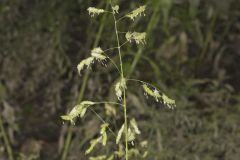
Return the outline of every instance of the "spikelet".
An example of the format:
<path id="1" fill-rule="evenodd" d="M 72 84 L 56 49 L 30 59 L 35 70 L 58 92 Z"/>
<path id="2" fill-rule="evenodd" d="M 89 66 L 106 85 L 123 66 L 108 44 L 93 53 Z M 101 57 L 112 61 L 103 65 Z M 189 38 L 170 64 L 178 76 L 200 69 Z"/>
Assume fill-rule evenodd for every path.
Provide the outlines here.
<path id="1" fill-rule="evenodd" d="M 145 41 L 146 37 L 146 33 L 145 32 L 141 33 L 137 32 L 127 32 L 125 36 L 128 42 L 129 40 L 130 44 L 133 40 L 134 41 L 138 44 L 142 43 L 140 44 L 146 44 L 146 39 Z"/>
<path id="2" fill-rule="evenodd" d="M 101 61 L 105 60 L 107 57 L 104 55 L 102 54 L 104 53 L 102 49 L 99 47 L 98 48 L 94 48 L 91 52 L 91 56 L 95 58 L 96 60 Z"/>
<path id="3" fill-rule="evenodd" d="M 80 74 L 82 70 L 83 70 L 86 65 L 88 69 L 88 67 L 94 62 L 94 57 L 91 57 L 87 58 L 83 60 L 79 63 L 77 67 L 79 74 Z"/>
<path id="4" fill-rule="evenodd" d="M 86 10 L 88 10 L 90 16 L 93 17 L 96 15 L 98 15 L 105 12 L 105 10 L 96 8 L 94 7 L 90 7 Z"/>
<path id="5" fill-rule="evenodd" d="M 67 121 L 71 121 L 75 118 L 81 113 L 82 109 L 82 105 L 80 104 L 81 105 L 77 105 L 68 113 L 70 114 L 61 116 L 62 119 Z"/>
<path id="6" fill-rule="evenodd" d="M 120 129 L 117 136 L 116 140 L 116 144 L 118 144 L 122 136 L 124 129 L 124 124 L 123 124 Z"/>
<path id="7" fill-rule="evenodd" d="M 98 143 L 100 143 L 104 146 L 106 145 L 107 141 L 107 135 L 106 131 L 109 125 L 108 123 L 103 123 L 105 124 L 102 124 L 100 128 L 101 128 L 100 131 L 101 136 L 99 138 L 91 140 L 90 143 L 90 147 L 86 150 L 85 154 L 88 154 L 92 152 L 92 151 Z"/>
<path id="8" fill-rule="evenodd" d="M 130 124 L 136 134 L 141 134 L 141 133 L 138 127 L 137 123 L 135 119 L 132 119 L 130 122 Z"/>
<path id="9" fill-rule="evenodd" d="M 122 79 L 116 84 L 115 89 L 116 95 L 119 100 L 123 100 L 122 99 L 123 90 L 127 88 L 126 85 L 126 80 L 124 78 L 120 78 Z"/>
<path id="10" fill-rule="evenodd" d="M 108 123 L 105 123 L 101 125 L 101 127 L 100 134 L 101 134 L 103 138 L 102 139 L 102 145 L 105 146 L 107 141 L 107 135 L 106 130 L 109 125 Z"/>
<path id="11" fill-rule="evenodd" d="M 94 102 L 88 101 L 84 101 L 79 104 L 73 107 L 73 108 L 69 113 L 69 114 L 61 116 L 62 119 L 66 121 L 69 121 L 74 124 L 74 119 L 78 117 L 79 115 L 82 118 L 85 114 L 87 110 L 88 107 L 95 104 Z"/>
<path id="12" fill-rule="evenodd" d="M 168 97 L 165 94 L 161 93 L 160 95 L 160 91 L 155 88 L 153 89 L 155 90 L 150 89 L 146 84 L 143 84 L 143 88 L 146 94 L 147 94 L 152 97 L 154 97 L 157 102 L 159 102 L 159 98 L 161 100 L 163 104 L 167 106 L 168 108 L 172 109 L 176 106 L 175 101 L 176 100 L 173 100 Z"/>
<path id="13" fill-rule="evenodd" d="M 146 93 L 147 94 L 155 98 L 156 101 L 159 102 L 159 98 L 163 98 L 162 97 L 159 92 L 156 88 L 153 90 L 149 88 L 145 83 L 143 86 L 143 88 Z"/>
<path id="14" fill-rule="evenodd" d="M 120 101 L 122 98 L 122 93 L 121 86 L 120 82 L 118 82 L 115 87 L 116 96 L 117 96 Z"/>
<path id="15" fill-rule="evenodd" d="M 145 4 L 144 6 L 140 6 L 140 7 L 134 10 L 128 14 L 126 16 L 133 20 L 135 20 L 133 19 L 139 16 L 144 15 L 145 17 L 145 13 L 144 12 L 146 8 Z"/>
<path id="16" fill-rule="evenodd" d="M 171 99 L 164 94 L 163 93 L 162 99 L 164 104 L 170 108 L 172 109 L 176 106 L 175 101 L 176 100 Z"/>
<path id="17" fill-rule="evenodd" d="M 116 5 L 112 7 L 113 12 L 115 13 L 119 13 L 118 10 L 119 12 L 119 7 L 120 6 Z"/>
<path id="18" fill-rule="evenodd" d="M 104 55 L 102 54 L 104 53 L 102 49 L 99 47 L 97 48 L 95 48 L 91 50 L 91 57 L 89 57 L 83 60 L 79 63 L 77 67 L 79 74 L 81 74 L 81 71 L 85 68 L 83 67 L 87 66 L 87 68 L 91 66 L 92 63 L 93 65 L 94 61 L 94 60 L 103 61 L 107 59 L 108 58 Z"/>
<path id="19" fill-rule="evenodd" d="M 91 140 L 90 142 L 90 146 L 85 152 L 86 155 L 92 152 L 96 145 L 101 142 L 102 138 L 102 136 L 96 139 Z"/>
<path id="20" fill-rule="evenodd" d="M 144 140 L 146 141 L 142 141 L 140 144 L 140 145 L 142 148 L 146 148 L 148 145 L 148 141 Z"/>
<path id="21" fill-rule="evenodd" d="M 136 133 L 134 131 L 133 132 L 131 128 L 128 128 L 128 136 L 127 134 L 128 138 L 128 141 L 131 142 L 135 140 L 136 138 Z"/>
<path id="22" fill-rule="evenodd" d="M 149 95 L 153 97 L 155 97 L 154 92 L 145 84 L 142 85 L 142 86 L 145 92 Z M 158 96 L 157 98 L 159 98 Z"/>

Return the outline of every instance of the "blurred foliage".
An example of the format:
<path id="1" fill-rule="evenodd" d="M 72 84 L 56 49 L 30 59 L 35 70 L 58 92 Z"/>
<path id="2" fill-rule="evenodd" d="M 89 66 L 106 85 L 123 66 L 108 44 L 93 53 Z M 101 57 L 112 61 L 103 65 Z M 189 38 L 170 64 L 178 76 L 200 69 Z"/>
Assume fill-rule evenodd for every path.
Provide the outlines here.
<path id="1" fill-rule="evenodd" d="M 139 31 L 143 31 L 147 28 L 147 48 L 127 47 L 123 49 L 125 66 L 124 70 L 131 77 L 151 82 L 176 99 L 177 108 L 173 111 L 166 109 L 145 98 L 142 92 L 134 85 L 128 88 L 128 103 L 129 113 L 137 119 L 142 132 L 142 137 L 149 141 L 149 153 L 147 159 L 152 160 L 238 160 L 240 156 L 240 115 L 240 89 L 239 85 L 240 75 L 239 69 L 240 65 L 240 2 L 236 0 L 142 0 L 136 1 L 118 0 L 121 12 L 128 12 L 139 5 L 147 4 L 146 17 L 142 20 L 137 20 L 131 25 L 128 20 L 122 22 L 120 28 L 123 33 L 126 25 Z M 43 1 L 37 0 L 0 0 L 0 114 L 3 119 L 3 125 L 9 139 L 16 159 L 60 159 L 63 152 L 68 125 L 63 125 L 59 117 L 75 104 L 79 97 L 80 88 L 83 82 L 78 76 L 76 67 L 79 61 L 88 56 L 94 45 L 109 48 L 115 46 L 109 46 L 115 39 L 110 17 L 90 19 L 86 9 L 92 5 L 104 9 L 107 5 L 106 1 L 88 0 L 70 0 L 66 1 L 54 0 Z M 72 129 L 73 131 L 70 147 L 67 151 L 69 160 L 86 159 L 84 152 L 88 145 L 90 139 L 96 136 L 101 122 L 95 117 L 87 114 L 84 126 L 80 120 Z M 114 99 L 114 82 L 116 77 L 113 66 L 106 69 L 96 65 L 91 69 L 96 70 L 95 74 L 91 74 L 84 95 L 85 99 Z M 4 144 L 2 131 L 0 131 L 0 160 L 7 159 L 6 149 Z M 111 122 L 113 126 L 119 126 L 112 116 L 104 120 Z M 97 44 L 93 42 L 98 32 L 101 38 Z M 113 148 L 105 150 L 99 149 L 98 153 L 109 153 Z M 117 113 L 122 111 L 117 108 L 115 113 L 118 120 L 123 118 Z M 101 115 L 105 115 L 104 108 L 96 108 Z M 103 26 L 103 31 L 99 32 L 99 26 Z M 113 52 L 113 56 L 118 54 Z M 136 146 L 140 144 L 136 142 Z"/>

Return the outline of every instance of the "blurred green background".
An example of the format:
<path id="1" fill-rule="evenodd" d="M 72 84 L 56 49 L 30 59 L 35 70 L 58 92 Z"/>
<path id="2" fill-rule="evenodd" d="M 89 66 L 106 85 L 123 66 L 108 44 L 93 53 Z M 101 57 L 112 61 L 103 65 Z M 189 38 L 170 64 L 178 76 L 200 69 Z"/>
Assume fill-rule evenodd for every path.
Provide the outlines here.
<path id="1" fill-rule="evenodd" d="M 153 83 L 168 95 L 176 100 L 177 106 L 176 110 L 171 110 L 144 97 L 141 86 L 131 83 L 129 85 L 127 95 L 129 117 L 135 117 L 142 131 L 140 139 L 148 140 L 149 144 L 148 149 L 149 153 L 148 160 L 238 160 L 240 156 L 240 25 L 240 0 L 131 0 L 119 0 L 120 16 L 142 5 L 147 4 L 146 16 L 134 21 L 124 19 L 119 26 L 121 32 L 132 31 L 147 32 L 147 46 L 126 45 L 123 49 L 124 70 L 129 77 Z M 15 159 L 24 160 L 36 159 L 45 160 L 84 160 L 88 158 L 83 154 L 90 141 L 97 133 L 101 123 L 95 115 L 89 112 L 84 120 L 79 120 L 75 127 L 63 123 L 60 117 L 72 108 L 75 104 L 83 99 L 96 101 L 109 100 L 115 100 L 114 89 L 114 82 L 117 77 L 115 69 L 109 64 L 107 68 L 100 65 L 94 65 L 91 70 L 85 72 L 80 78 L 77 72 L 76 66 L 83 58 L 88 57 L 92 48 L 99 46 L 105 49 L 116 46 L 116 39 L 111 15 L 105 14 L 91 19 L 86 10 L 91 6 L 109 9 L 109 4 L 104 0 L 0 0 L 0 130 L 0 160 L 9 160 L 9 152 Z M 123 119 L 122 113 L 118 108 L 116 117 L 107 115 L 103 107 L 97 107 L 96 110 L 103 118 L 119 127 Z M 111 152 L 117 149 L 112 144 L 105 148 L 98 148 L 94 155 Z M 112 51 L 111 56 L 118 63 L 117 53 Z"/>

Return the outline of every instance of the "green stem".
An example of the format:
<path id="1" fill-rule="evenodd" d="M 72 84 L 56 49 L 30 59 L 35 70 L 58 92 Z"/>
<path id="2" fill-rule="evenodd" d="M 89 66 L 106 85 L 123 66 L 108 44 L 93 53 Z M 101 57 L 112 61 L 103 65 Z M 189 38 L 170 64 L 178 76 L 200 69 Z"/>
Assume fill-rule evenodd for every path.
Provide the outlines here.
<path id="1" fill-rule="evenodd" d="M 102 101 L 100 102 L 95 102 L 93 103 L 97 105 L 98 104 L 111 104 L 123 106 L 121 103 L 112 102 L 108 101 Z"/>
<path id="2" fill-rule="evenodd" d="M 123 88 L 123 99 L 124 115 L 124 124 L 125 140 L 125 160 L 128 160 L 128 129 L 127 114 L 126 97 L 126 90 L 127 89 Z M 117 40 L 118 51 L 120 63 L 121 75 L 121 79 L 124 79 L 123 66 L 121 52 L 121 48 L 118 34 L 117 21 L 115 15 L 115 13 L 113 13 L 114 23 L 115 32 Z"/>
<path id="3" fill-rule="evenodd" d="M 127 118 L 127 114 L 126 99 L 126 93 L 125 88 L 123 93 L 124 95 L 122 96 L 124 96 L 123 100 L 124 110 L 124 123 L 125 129 L 124 127 L 125 137 L 125 159 L 128 160 L 128 128 L 127 124 L 128 126 Z"/>
<path id="4" fill-rule="evenodd" d="M 14 159 L 13 156 L 12 149 L 6 133 L 4 128 L 3 123 L 1 116 L 0 117 L 0 131 L 2 134 L 4 143 L 5 143 L 6 148 L 9 160 L 13 160 Z"/>

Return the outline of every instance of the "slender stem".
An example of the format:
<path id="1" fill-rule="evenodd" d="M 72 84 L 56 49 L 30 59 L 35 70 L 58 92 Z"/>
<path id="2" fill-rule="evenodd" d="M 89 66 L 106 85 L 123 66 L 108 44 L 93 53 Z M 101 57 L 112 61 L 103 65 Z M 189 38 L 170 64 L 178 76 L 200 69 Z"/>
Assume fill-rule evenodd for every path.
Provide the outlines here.
<path id="1" fill-rule="evenodd" d="M 147 82 L 136 79 L 130 79 L 126 78 L 127 81 L 133 81 L 141 83 L 146 84 L 154 88 L 155 88 L 159 89 L 157 87 Z"/>
<path id="2" fill-rule="evenodd" d="M 124 124 L 125 140 L 125 160 L 128 160 L 128 128 L 127 115 L 126 98 L 126 90 L 127 89 L 123 88 L 123 99 L 124 115 Z M 115 15 L 115 13 L 113 13 L 114 23 L 115 32 L 117 40 L 118 51 L 120 63 L 121 75 L 121 79 L 124 79 L 123 64 L 122 62 L 121 49 L 118 33 L 117 22 Z"/>
<path id="3" fill-rule="evenodd" d="M 108 58 L 118 71 L 120 73 L 121 75 L 121 73 L 118 67 L 114 61 L 109 57 Z"/>
<path id="4" fill-rule="evenodd" d="M 131 11 L 129 12 L 123 16 L 121 17 L 117 20 L 116 21 L 117 23 L 123 19 L 128 17 L 126 16 L 131 13 L 133 12 Z"/>
<path id="5" fill-rule="evenodd" d="M 114 60 L 110 58 L 107 54 L 104 53 L 104 54 L 110 61 L 112 63 L 119 73 L 121 76 L 121 71 L 120 71 L 118 66 L 117 65 L 114 61 Z"/>
<path id="6" fill-rule="evenodd" d="M 118 49 L 118 47 L 111 47 L 113 48 L 109 48 L 103 51 L 104 52 L 106 52 L 110 50 Z"/>
<path id="7" fill-rule="evenodd" d="M 105 123 L 105 124 L 109 122 L 106 122 L 94 109 L 90 108 L 88 108 L 99 118 L 99 120 L 103 122 L 101 123 Z M 108 130 L 116 137 L 117 137 L 115 133 L 113 131 L 109 126 L 107 126 Z"/>
<path id="8" fill-rule="evenodd" d="M 117 49 L 119 48 L 117 47 L 111 47 L 113 48 L 109 48 L 105 50 L 102 51 L 105 52 L 112 50 Z M 124 43 L 119 46 L 121 47 L 128 43 L 128 41 L 125 41 Z M 126 32 L 117 32 L 120 33 L 128 33 Z"/>
<path id="9" fill-rule="evenodd" d="M 12 149 L 10 145 L 10 143 L 7 137 L 5 130 L 3 126 L 3 124 L 1 116 L 0 117 L 0 131 L 2 134 L 4 143 L 5 143 L 6 148 L 8 155 L 9 160 L 13 160 L 13 156 Z"/>
<path id="10" fill-rule="evenodd" d="M 127 15 L 123 16 L 116 21 L 117 23 L 128 16 L 125 16 Z"/>
<path id="11" fill-rule="evenodd" d="M 126 99 L 126 91 L 124 88 L 123 95 L 124 93 L 123 97 L 124 96 L 123 100 L 124 110 L 124 123 L 125 129 L 124 127 L 125 137 L 125 159 L 128 160 L 128 129 L 127 114 Z"/>
<path id="12" fill-rule="evenodd" d="M 119 58 L 120 62 L 121 76 L 121 78 L 124 78 L 123 67 L 122 59 L 121 54 L 121 48 L 119 40 L 118 32 L 116 20 L 114 13 L 113 15 L 114 19 L 115 31 L 117 39 L 117 44 L 118 48 L 117 46 L 118 50 Z"/>
<path id="13" fill-rule="evenodd" d="M 100 104 L 113 104 L 123 106 L 123 104 L 115 102 L 103 101 L 101 102 L 94 102 L 95 105 Z"/>
<path id="14" fill-rule="evenodd" d="M 119 46 L 122 47 L 130 41 L 125 41 L 124 43 Z M 119 33 L 119 32 L 118 31 L 118 33 Z"/>
<path id="15" fill-rule="evenodd" d="M 124 46 L 124 45 L 128 43 L 128 41 L 126 41 L 118 47 L 114 47 L 104 50 L 103 53 L 111 62 L 113 64 L 120 74 L 121 76 L 121 72 L 117 65 L 114 61 L 114 60 L 109 57 L 105 52 L 111 50 L 118 49 L 120 46 L 120 48 Z"/>
<path id="16" fill-rule="evenodd" d="M 117 23 L 123 19 L 128 17 L 126 16 L 131 13 L 133 12 L 131 11 L 129 12 L 123 16 L 116 20 Z"/>

